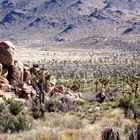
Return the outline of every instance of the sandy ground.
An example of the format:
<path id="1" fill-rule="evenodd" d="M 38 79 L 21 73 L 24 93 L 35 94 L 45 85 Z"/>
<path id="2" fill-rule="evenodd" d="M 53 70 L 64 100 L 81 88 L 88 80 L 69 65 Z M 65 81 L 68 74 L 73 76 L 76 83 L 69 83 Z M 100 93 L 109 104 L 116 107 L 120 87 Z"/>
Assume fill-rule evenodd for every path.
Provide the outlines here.
<path id="1" fill-rule="evenodd" d="M 21 61 L 27 61 L 36 62 L 45 60 L 50 61 L 55 60 L 60 61 L 67 60 L 76 61 L 74 60 L 80 61 L 78 60 L 83 61 L 104 57 L 106 55 L 113 53 L 119 53 L 119 50 L 118 52 L 113 50 L 75 50 L 47 50 L 39 48 L 25 48 L 21 47 L 23 48 L 17 48 L 16 51 L 16 58 Z"/>

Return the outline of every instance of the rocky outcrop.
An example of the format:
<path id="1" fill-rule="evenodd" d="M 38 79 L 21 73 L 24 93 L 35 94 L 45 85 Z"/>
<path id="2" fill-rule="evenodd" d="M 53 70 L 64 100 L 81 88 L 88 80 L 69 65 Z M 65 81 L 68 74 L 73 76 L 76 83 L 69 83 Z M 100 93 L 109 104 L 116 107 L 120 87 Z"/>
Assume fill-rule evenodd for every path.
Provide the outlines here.
<path id="1" fill-rule="evenodd" d="M 80 99 L 79 95 L 69 91 L 62 85 L 56 85 L 57 82 L 55 77 L 44 69 L 40 68 L 41 67 L 37 64 L 33 64 L 32 66 L 25 65 L 17 60 L 16 61 L 15 54 L 15 47 L 11 42 L 7 41 L 0 43 L 0 97 L 1 97 L 6 100 L 8 99 L 15 98 L 23 98 L 28 100 L 36 99 L 34 98 L 39 97 L 40 101 L 40 102 L 44 103 L 44 100 L 49 99 L 59 100 L 61 102 L 65 102 L 66 104 L 70 104 L 74 103 L 75 99 Z"/>

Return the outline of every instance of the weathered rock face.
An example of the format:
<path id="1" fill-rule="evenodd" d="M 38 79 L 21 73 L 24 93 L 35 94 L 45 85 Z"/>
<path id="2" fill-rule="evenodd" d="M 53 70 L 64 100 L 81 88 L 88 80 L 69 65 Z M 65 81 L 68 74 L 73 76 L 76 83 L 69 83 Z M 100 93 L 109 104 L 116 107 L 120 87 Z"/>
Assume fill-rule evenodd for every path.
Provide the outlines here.
<path id="1" fill-rule="evenodd" d="M 15 94 L 14 94 L 11 92 L 5 92 L 3 95 L 3 99 L 6 100 L 15 98 Z"/>
<path id="2" fill-rule="evenodd" d="M 7 78 L 8 76 L 8 68 L 3 67 L 2 72 L 2 77 Z"/>
<path id="3" fill-rule="evenodd" d="M 54 90 L 56 84 L 56 80 L 54 76 L 53 75 L 49 75 L 45 74 L 44 77 L 44 84 L 43 82 L 45 92 L 48 93 L 49 93 L 53 90 Z"/>
<path id="4" fill-rule="evenodd" d="M 0 76 L 1 78 L 3 68 L 2 64 L 0 62 Z"/>
<path id="5" fill-rule="evenodd" d="M 15 87 L 16 87 L 21 84 L 23 83 L 23 64 L 18 62 L 13 65 L 14 66 L 9 67 L 8 79 L 11 85 Z"/>
<path id="6" fill-rule="evenodd" d="M 11 91 L 12 87 L 9 83 L 10 82 L 6 79 L 1 77 L 0 80 L 0 90 L 2 90 L 4 92 Z"/>
<path id="7" fill-rule="evenodd" d="M 57 87 L 54 88 L 54 92 L 57 92 L 63 94 L 65 93 L 65 88 L 62 84 L 61 86 Z"/>
<path id="8" fill-rule="evenodd" d="M 0 97 L 3 97 L 4 93 L 0 88 Z"/>
<path id="9" fill-rule="evenodd" d="M 0 63 L 4 65 L 9 66 L 13 65 L 15 58 L 15 46 L 9 41 L 4 41 L 6 42 L 1 42 L 0 45 Z"/>
<path id="10" fill-rule="evenodd" d="M 31 78 L 31 76 L 30 69 L 28 67 L 24 67 L 23 80 L 23 82 L 29 83 Z"/>

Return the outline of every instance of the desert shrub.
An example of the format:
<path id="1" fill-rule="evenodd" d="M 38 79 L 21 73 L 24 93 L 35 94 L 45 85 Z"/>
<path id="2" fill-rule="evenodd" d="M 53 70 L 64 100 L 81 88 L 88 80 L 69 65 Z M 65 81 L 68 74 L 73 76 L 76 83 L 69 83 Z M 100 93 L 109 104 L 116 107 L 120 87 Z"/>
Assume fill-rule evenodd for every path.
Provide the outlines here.
<path id="1" fill-rule="evenodd" d="M 10 113 L 13 115 L 17 115 L 23 110 L 23 106 L 24 107 L 22 102 L 21 101 L 11 100 L 9 101 L 10 107 Z"/>
<path id="2" fill-rule="evenodd" d="M 66 129 L 62 131 L 60 135 L 60 139 L 63 140 L 77 140 L 79 138 L 80 132 L 80 131 L 76 129 L 71 129 L 73 130 L 69 129 Z"/>
<path id="3" fill-rule="evenodd" d="M 135 115 L 135 119 L 138 119 L 136 118 L 140 119 L 140 98 L 136 98 L 134 101 L 134 105 L 133 108 Z"/>
<path id="4" fill-rule="evenodd" d="M 57 111 L 62 110 L 62 106 L 61 102 L 54 100 L 49 100 L 45 102 L 45 107 L 46 111 L 50 112 L 54 112 Z"/>
<path id="5" fill-rule="evenodd" d="M 0 103 L 0 113 L 2 113 L 5 106 L 5 104 L 4 103 Z"/>
<path id="6" fill-rule="evenodd" d="M 69 129 L 80 129 L 84 127 L 84 126 L 81 120 L 78 119 L 80 118 L 71 118 L 73 119 L 68 119 L 66 122 L 66 123 L 65 127 Z"/>
<path id="7" fill-rule="evenodd" d="M 32 101 L 32 109 L 31 107 L 32 112 L 32 116 L 36 119 L 40 118 L 44 118 L 45 114 L 45 108 L 44 104 L 40 103 L 38 99 L 36 99 Z"/>
<path id="8" fill-rule="evenodd" d="M 131 118 L 135 118 L 135 119 L 139 118 L 140 114 L 140 98 L 132 98 L 132 96 L 128 94 L 123 94 L 125 95 L 122 95 L 120 99 L 118 101 L 118 106 L 124 108 L 125 110 L 125 116 L 134 116 Z M 132 115 L 129 115 L 130 114 Z"/>
<path id="9" fill-rule="evenodd" d="M 14 128 L 14 125 L 13 120 L 14 120 L 12 115 L 10 114 L 6 114 L 8 115 L 1 115 L 0 118 L 0 132 L 3 133 L 11 132 Z"/>
<path id="10" fill-rule="evenodd" d="M 120 140 L 120 137 L 118 132 L 115 132 L 112 128 L 109 128 L 105 129 L 102 133 L 102 140 Z"/>
<path id="11" fill-rule="evenodd" d="M 24 114 L 19 114 L 18 116 L 14 117 L 14 131 L 19 132 L 20 131 L 29 130 L 32 126 L 32 119 L 26 115 Z"/>
<path id="12" fill-rule="evenodd" d="M 85 101 L 81 99 L 78 99 L 73 102 L 78 106 L 82 106 L 85 105 Z"/>
<path id="13" fill-rule="evenodd" d="M 30 129 L 32 125 L 30 124 L 32 124 L 31 121 L 32 123 L 31 119 L 27 118 L 27 116 L 23 114 L 20 114 L 16 116 L 9 114 L 5 114 L 7 115 L 1 115 L 0 118 L 0 132 L 3 133 L 9 133 L 7 132 L 12 133 L 21 131 L 28 130 Z"/>
<path id="14" fill-rule="evenodd" d="M 134 102 L 134 101 L 130 94 L 125 94 L 123 95 L 122 95 L 118 101 L 118 106 L 124 108 L 133 108 Z"/>

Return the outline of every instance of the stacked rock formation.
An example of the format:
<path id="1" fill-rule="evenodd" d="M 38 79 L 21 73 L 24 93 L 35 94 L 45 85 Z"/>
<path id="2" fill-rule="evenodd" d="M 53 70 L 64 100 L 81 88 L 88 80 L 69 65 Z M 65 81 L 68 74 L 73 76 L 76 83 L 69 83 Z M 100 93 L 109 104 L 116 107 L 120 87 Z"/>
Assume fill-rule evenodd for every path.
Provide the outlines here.
<path id="1" fill-rule="evenodd" d="M 17 61 L 15 55 L 15 47 L 12 42 L 8 41 L 5 41 L 0 43 L 0 98 L 11 98 L 15 97 L 27 99 L 38 97 L 40 98 L 40 102 L 44 102 L 44 99 L 50 95 L 59 100 L 62 100 L 63 98 L 67 98 L 68 100 L 75 101 L 73 100 L 79 98 L 79 96 L 73 93 L 66 91 L 65 87 L 60 85 L 56 87 L 56 82 L 57 82 L 54 76 L 50 74 L 44 69 L 40 68 L 39 64 L 34 64 L 30 67 L 27 63 L 26 65 L 21 62 Z"/>
<path id="2" fill-rule="evenodd" d="M 25 80 L 26 83 L 27 81 L 27 75 L 30 75 L 30 73 L 27 74 L 27 71 L 24 66 L 23 63 L 17 61 L 15 57 L 15 47 L 12 42 L 8 41 L 5 41 L 0 43 L 0 95 L 1 97 L 5 97 L 7 94 L 7 93 L 15 95 L 20 91 L 22 91 L 22 86 Z M 25 79 L 24 77 L 25 75 Z"/>

